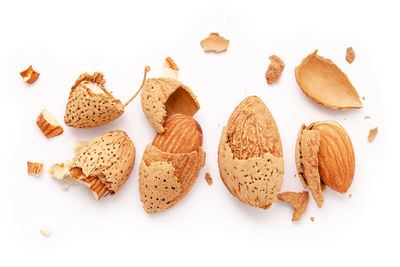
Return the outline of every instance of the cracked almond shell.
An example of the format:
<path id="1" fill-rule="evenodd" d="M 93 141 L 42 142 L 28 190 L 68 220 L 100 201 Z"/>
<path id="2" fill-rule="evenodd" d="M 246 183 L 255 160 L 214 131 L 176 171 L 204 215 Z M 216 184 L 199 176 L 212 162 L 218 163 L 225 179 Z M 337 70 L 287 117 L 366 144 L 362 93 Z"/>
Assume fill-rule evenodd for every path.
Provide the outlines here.
<path id="1" fill-rule="evenodd" d="M 324 184 L 338 192 L 343 193 L 347 192 L 352 183 L 355 170 L 355 158 L 352 143 L 349 136 L 343 127 L 335 121 L 328 120 L 312 123 L 307 128 L 304 124 L 299 133 L 296 146 L 296 163 L 300 179 L 305 187 L 309 187 L 311 192 L 319 207 L 323 205 L 322 184 Z"/>
<path id="2" fill-rule="evenodd" d="M 135 157 L 135 146 L 128 136 L 124 131 L 111 131 L 97 137 L 80 149 L 75 156 L 72 161 L 70 172 L 72 177 L 85 184 L 96 194 L 98 199 L 106 193 L 113 195 L 119 191 L 129 177 L 134 165 Z"/>
<path id="3" fill-rule="evenodd" d="M 164 125 L 165 132 L 156 134 L 152 144 L 147 146 L 141 163 L 139 169 L 139 188 L 141 199 L 145 211 L 149 213 L 156 213 L 167 209 L 173 206 L 188 193 L 196 181 L 200 171 L 205 163 L 205 153 L 201 148 L 203 137 L 202 131 L 200 125 L 190 116 L 182 114 L 174 114 L 167 119 Z"/>
<path id="4" fill-rule="evenodd" d="M 150 78 L 145 81 L 141 95 L 141 102 L 143 111 L 146 117 L 156 132 L 161 134 L 164 130 L 163 125 L 167 117 L 168 117 L 174 114 L 181 113 L 189 116 L 193 116 L 198 111 L 200 107 L 196 97 L 190 88 L 178 81 L 170 78 Z"/>
<path id="5" fill-rule="evenodd" d="M 345 73 L 329 59 L 317 55 L 317 49 L 313 53 L 304 58 L 300 65 L 295 68 L 295 75 L 297 83 L 305 94 L 314 101 L 319 104 L 328 108 L 337 109 L 362 108 L 362 103 L 356 90 Z"/>
<path id="6" fill-rule="evenodd" d="M 124 107 L 120 100 L 115 99 L 104 87 L 105 82 L 103 74 L 96 72 L 92 75 L 86 73 L 81 75 L 72 87 L 66 107 L 64 119 L 66 125 L 71 127 L 82 128 L 91 128 L 100 126 L 108 123 L 116 119 L 122 115 L 124 111 Z"/>
<path id="7" fill-rule="evenodd" d="M 146 148 L 143 155 L 142 161 L 139 167 L 139 188 L 141 200 L 144 208 L 147 213 L 156 213 L 170 208 L 187 195 L 197 179 L 200 171 L 205 164 L 205 153 L 200 147 L 198 150 L 188 153 L 170 153 L 162 151 L 150 143 Z"/>
<path id="8" fill-rule="evenodd" d="M 255 96 L 251 96 L 244 99 L 236 108 L 229 119 L 228 124 L 223 129 L 218 151 L 218 162 L 221 178 L 230 193 L 246 204 L 265 209 L 270 207 L 277 199 L 277 195 L 281 188 L 283 180 L 284 168 L 284 164 L 281 141 L 278 129 L 271 113 L 261 99 Z"/>

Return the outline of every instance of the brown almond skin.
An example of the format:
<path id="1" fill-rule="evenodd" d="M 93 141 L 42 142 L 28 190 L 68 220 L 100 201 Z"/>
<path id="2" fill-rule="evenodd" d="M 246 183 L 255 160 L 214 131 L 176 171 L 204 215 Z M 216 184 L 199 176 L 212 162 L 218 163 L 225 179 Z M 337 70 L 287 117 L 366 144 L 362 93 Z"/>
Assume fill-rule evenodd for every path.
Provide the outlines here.
<path id="1" fill-rule="evenodd" d="M 174 114 L 168 118 L 164 124 L 164 132 L 156 135 L 152 143 L 156 147 L 162 151 L 165 152 L 177 154 L 182 153 L 189 153 L 198 150 L 202 145 L 203 137 L 202 130 L 198 122 L 191 117 L 183 114 Z"/>
<path id="2" fill-rule="evenodd" d="M 308 128 L 320 132 L 320 143 L 318 155 L 319 168 L 319 172 L 322 182 L 335 191 L 342 193 L 346 193 L 352 183 L 355 171 L 355 157 L 352 143 L 350 137 L 342 126 L 336 122 L 327 120 L 329 121 L 322 121 L 311 124 Z"/>

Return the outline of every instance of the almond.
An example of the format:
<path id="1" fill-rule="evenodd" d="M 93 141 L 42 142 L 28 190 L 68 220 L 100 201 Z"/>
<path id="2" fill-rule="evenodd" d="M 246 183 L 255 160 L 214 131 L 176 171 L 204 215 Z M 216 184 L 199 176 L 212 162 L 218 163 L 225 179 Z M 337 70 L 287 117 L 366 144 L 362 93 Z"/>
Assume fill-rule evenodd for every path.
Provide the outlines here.
<path id="1" fill-rule="evenodd" d="M 296 162 L 300 178 L 305 187 L 309 187 L 319 207 L 322 207 L 323 199 L 321 185 L 322 183 L 334 190 L 341 193 L 346 193 L 352 183 L 355 170 L 355 158 L 352 143 L 349 136 L 343 127 L 339 123 L 329 120 L 312 123 L 307 127 L 303 125 L 298 137 L 296 148 Z"/>
<path id="2" fill-rule="evenodd" d="M 72 87 L 70 93 L 67 105 L 66 106 L 64 120 L 67 126 L 79 128 L 91 128 L 100 126 L 108 123 L 116 119 L 122 115 L 126 106 L 135 98 L 142 88 L 147 74 L 150 68 L 146 66 L 142 85 L 136 93 L 130 100 L 123 104 L 110 93 L 104 88 L 105 80 L 102 73 L 96 72 L 92 75 L 85 73 L 80 76 Z"/>
<path id="3" fill-rule="evenodd" d="M 70 175 L 74 178 L 90 188 L 98 199 L 107 194 L 113 195 L 116 194 L 128 179 L 133 168 L 135 157 L 135 146 L 124 131 L 110 131 L 94 139 L 79 150 L 73 159 L 71 164 Z"/>
<path id="4" fill-rule="evenodd" d="M 345 73 L 342 72 L 338 66 L 334 64 L 331 60 L 317 55 L 317 49 L 313 53 L 304 58 L 300 65 L 295 68 L 296 81 L 304 93 L 315 102 L 328 108 L 337 109 L 362 108 L 362 103 L 356 90 Z"/>
<path id="5" fill-rule="evenodd" d="M 38 126 L 44 135 L 48 138 L 54 137 L 62 134 L 64 130 L 54 117 L 48 110 L 44 109 L 42 111 L 37 118 L 36 121 L 37 126 Z"/>
<path id="6" fill-rule="evenodd" d="M 146 212 L 151 213 L 156 213 L 171 208 L 188 193 L 196 181 L 200 171 L 205 163 L 205 152 L 201 149 L 203 135 L 200 126 L 192 117 L 181 114 L 176 114 L 168 117 L 163 127 L 165 132 L 156 135 L 152 143 L 146 147 L 139 169 L 139 189 L 142 203 Z"/>
<path id="7" fill-rule="evenodd" d="M 170 153 L 188 153 L 199 150 L 197 149 L 202 146 L 203 137 L 201 128 L 197 121 L 192 118 L 192 117 L 181 114 L 175 114 L 168 118 L 164 125 L 164 132 L 160 134 L 157 134 L 152 143 L 156 147 L 162 151 Z"/>
<path id="8" fill-rule="evenodd" d="M 141 101 L 143 112 L 151 125 L 157 133 L 162 133 L 164 130 L 163 124 L 168 117 L 174 114 L 179 114 L 179 113 L 190 116 L 193 116 L 200 108 L 197 98 L 191 90 L 190 88 L 178 81 L 170 78 L 152 78 L 145 81 L 141 95 Z"/>
<path id="9" fill-rule="evenodd" d="M 229 191 L 242 202 L 249 205 L 267 209 L 277 200 L 277 194 L 280 190 L 283 181 L 284 165 L 282 153 L 282 147 L 279 132 L 271 113 L 261 99 L 255 96 L 251 96 L 244 99 L 236 108 L 230 117 L 227 126 L 224 127 L 220 141 L 218 153 L 218 161 L 221 178 Z"/>

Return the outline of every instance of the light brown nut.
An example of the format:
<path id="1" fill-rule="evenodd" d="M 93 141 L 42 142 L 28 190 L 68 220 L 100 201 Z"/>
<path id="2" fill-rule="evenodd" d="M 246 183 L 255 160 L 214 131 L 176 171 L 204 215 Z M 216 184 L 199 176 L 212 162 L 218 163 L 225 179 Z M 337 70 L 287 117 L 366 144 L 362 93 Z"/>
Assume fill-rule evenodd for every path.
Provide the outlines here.
<path id="1" fill-rule="evenodd" d="M 37 118 L 36 121 L 37 126 L 38 126 L 44 135 L 48 138 L 54 137 L 62 134 L 64 130 L 63 130 L 62 126 L 58 123 L 54 117 L 47 109 L 43 109 L 42 111 Z"/>
<path id="2" fill-rule="evenodd" d="M 320 121 L 309 125 L 308 127 L 302 126 L 298 138 L 296 149 L 296 163 L 299 173 L 304 185 L 309 187 L 319 207 L 322 206 L 321 199 L 321 181 L 319 186 L 314 185 L 318 182 L 318 175 L 322 182 L 337 192 L 344 193 L 349 189 L 353 180 L 355 169 L 355 159 L 353 147 L 350 138 L 345 130 L 341 125 L 334 121 Z"/>
<path id="3" fill-rule="evenodd" d="M 374 128 L 369 131 L 368 140 L 370 142 L 372 142 L 375 138 L 376 137 L 378 132 L 378 128 L 376 128 L 378 127 Z"/>
<path id="4" fill-rule="evenodd" d="M 156 213 L 171 208 L 188 193 L 194 184 L 201 170 L 205 163 L 205 152 L 201 149 L 202 139 L 202 134 L 201 129 L 196 121 L 188 115 L 177 114 L 168 118 L 164 125 L 165 131 L 161 134 L 157 134 L 152 144 L 146 147 L 139 169 L 139 189 L 142 203 L 146 212 L 151 213 Z"/>
<path id="5" fill-rule="evenodd" d="M 105 80 L 102 73 L 96 72 L 92 75 L 85 73 L 80 76 L 72 87 L 70 93 L 67 105 L 65 110 L 64 121 L 67 126 L 79 128 L 91 128 L 100 126 L 108 123 L 118 118 L 124 113 L 124 109 L 136 96 L 139 93 L 143 86 L 147 73 L 150 69 L 146 66 L 142 85 L 133 97 L 124 104 L 123 104 L 104 88 Z"/>
<path id="6" fill-rule="evenodd" d="M 210 174 L 210 173 L 207 172 L 205 175 L 205 179 L 209 186 L 210 185 L 214 182 L 213 181 L 212 178 Z"/>
<path id="7" fill-rule="evenodd" d="M 149 122 L 157 133 L 162 133 L 164 129 L 163 125 L 167 117 L 171 116 L 171 115 L 180 113 L 185 115 L 192 116 L 201 108 L 196 97 L 189 87 L 188 87 L 176 80 L 168 78 L 152 78 L 145 81 L 141 95 L 141 102 L 143 111 Z"/>
<path id="8" fill-rule="evenodd" d="M 309 199 L 309 196 L 307 191 L 302 191 L 304 192 L 286 192 L 278 194 L 278 200 L 285 202 L 287 202 L 292 205 L 295 210 L 294 211 L 292 217 L 292 221 L 296 221 L 300 220 L 300 219 L 307 208 Z"/>
<path id="9" fill-rule="evenodd" d="M 75 179 L 83 183 L 91 189 L 97 199 L 108 194 L 112 195 L 116 194 L 128 179 L 133 168 L 135 159 L 135 146 L 124 131 L 110 131 L 94 139 L 82 148 L 73 158 L 70 171 L 70 175 Z"/>
<path id="10" fill-rule="evenodd" d="M 41 163 L 27 161 L 27 174 L 32 174 L 38 176 L 42 172 L 43 168 L 43 164 Z"/>
<path id="11" fill-rule="evenodd" d="M 203 137 L 201 128 L 197 121 L 192 118 L 192 117 L 181 114 L 174 114 L 168 118 L 164 125 L 164 132 L 156 135 L 152 143 L 156 147 L 162 151 L 170 153 L 188 153 L 199 150 L 197 149 L 202 146 Z"/>
<path id="12" fill-rule="evenodd" d="M 27 69 L 19 73 L 25 82 L 31 84 L 37 80 L 40 74 L 40 73 L 35 70 L 32 66 L 31 64 Z"/>
<path id="13" fill-rule="evenodd" d="M 328 108 L 335 109 L 339 109 L 360 108 L 363 106 L 359 96 L 355 88 L 354 88 L 346 74 L 341 71 L 331 60 L 317 55 L 317 49 L 313 53 L 304 58 L 300 65 L 295 68 L 296 81 L 304 93 L 315 102 Z"/>
<path id="14" fill-rule="evenodd" d="M 269 58 L 271 62 L 265 74 L 266 79 L 268 84 L 270 84 L 274 83 L 278 81 L 284 69 L 285 65 L 283 61 L 277 56 L 275 55 L 273 55 L 269 57 Z"/>
<path id="15" fill-rule="evenodd" d="M 283 180 L 284 166 L 282 154 L 282 147 L 279 132 L 275 122 L 267 107 L 259 97 L 252 96 L 244 99 L 236 108 L 230 117 L 227 125 L 223 129 L 222 135 L 220 140 L 218 154 L 218 161 L 221 178 L 228 190 L 241 201 L 246 204 L 266 209 L 270 207 L 272 203 L 277 200 L 277 195 L 281 188 Z"/>
<path id="16" fill-rule="evenodd" d="M 210 33 L 208 37 L 201 41 L 200 43 L 203 48 L 204 51 L 207 52 L 214 52 L 218 53 L 221 52 L 226 51 L 229 44 L 229 40 L 228 40 L 223 37 L 218 34 L 220 33 Z"/>
<path id="17" fill-rule="evenodd" d="M 351 64 L 354 61 L 355 57 L 355 53 L 352 47 L 348 47 L 346 50 L 346 61 Z"/>

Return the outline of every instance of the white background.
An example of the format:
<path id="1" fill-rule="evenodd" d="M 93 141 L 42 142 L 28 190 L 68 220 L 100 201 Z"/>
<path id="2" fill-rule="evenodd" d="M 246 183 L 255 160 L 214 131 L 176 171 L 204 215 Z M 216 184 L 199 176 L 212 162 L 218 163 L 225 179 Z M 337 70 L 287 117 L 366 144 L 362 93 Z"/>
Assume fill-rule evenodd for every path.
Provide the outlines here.
<path id="1" fill-rule="evenodd" d="M 345 266 L 367 264 L 390 266 L 398 265 L 399 213 L 398 131 L 399 69 L 399 16 L 395 1 L 292 1 L 195 1 L 98 1 L 2 1 L 0 5 L 0 81 L 1 135 L 0 254 L 1 266 L 143 266 L 267 266 L 297 264 L 301 266 Z M 106 87 L 125 103 L 141 83 L 145 63 L 152 67 L 149 77 L 161 76 L 161 62 L 170 55 L 180 67 L 180 80 L 192 88 L 202 107 L 195 116 L 202 126 L 204 134 L 204 149 L 207 153 L 206 165 L 191 192 L 173 208 L 159 214 L 147 215 L 142 208 L 138 190 L 138 168 L 145 146 L 152 141 L 155 134 L 142 112 L 139 98 L 131 102 L 122 118 L 96 129 L 74 129 L 66 127 L 63 135 L 47 140 L 34 123 L 37 116 L 45 106 L 62 122 L 70 87 L 82 72 L 102 71 L 107 81 Z M 349 192 L 343 195 L 328 189 L 324 194 L 326 204 L 319 210 L 312 198 L 301 222 L 291 223 L 292 209 L 288 204 L 277 202 L 267 211 L 247 206 L 231 196 L 220 180 L 217 164 L 217 149 L 221 131 L 235 107 L 245 96 L 258 95 L 269 107 L 278 125 L 284 149 L 285 175 L 282 190 L 304 190 L 295 174 L 294 149 L 297 132 L 301 124 L 332 118 L 343 125 L 351 136 L 356 154 L 356 174 Z M 72 146 L 78 140 L 88 141 L 100 134 L 113 129 L 125 129 L 137 148 L 135 167 L 129 179 L 117 196 L 96 202 L 87 188 L 75 186 L 66 191 L 44 171 L 40 177 L 26 176 L 26 160 L 43 161 L 47 170 L 52 164 L 73 158 Z M 319 54 L 332 59 L 349 77 L 361 96 L 365 96 L 364 109 L 344 111 L 329 110 L 314 103 L 303 94 L 295 82 L 294 69 L 306 55 L 319 48 Z M 211 32 L 218 32 L 231 41 L 227 53 L 204 54 L 199 42 Z M 268 86 L 264 76 L 271 54 L 276 54 L 284 60 L 286 67 L 279 83 Z M 25 84 L 18 73 L 32 64 L 41 72 L 40 78 L 32 85 Z M 345 49 L 352 45 L 357 57 L 351 66 L 345 60 Z M 372 144 L 367 142 L 368 130 L 379 126 L 378 136 Z M 50 237 L 42 236 L 38 230 L 47 226 L 54 231 Z M 206 171 L 211 173 L 214 182 L 211 187 L 203 180 Z"/>

